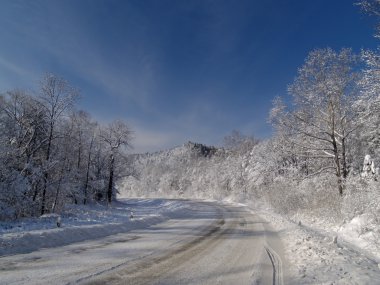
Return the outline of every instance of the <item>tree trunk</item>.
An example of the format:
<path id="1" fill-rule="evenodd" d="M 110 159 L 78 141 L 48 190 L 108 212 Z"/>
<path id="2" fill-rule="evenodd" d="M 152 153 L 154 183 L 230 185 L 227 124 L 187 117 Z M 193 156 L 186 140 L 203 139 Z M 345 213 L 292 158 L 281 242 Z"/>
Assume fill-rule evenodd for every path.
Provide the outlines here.
<path id="1" fill-rule="evenodd" d="M 348 174 L 347 160 L 346 153 L 346 145 L 345 138 L 343 138 L 342 141 L 342 166 L 343 174 L 343 178 L 346 179 Z"/>
<path id="2" fill-rule="evenodd" d="M 87 166 L 86 173 L 86 178 L 84 188 L 84 199 L 83 204 L 85 205 L 87 203 L 88 195 L 88 190 L 87 192 L 88 186 L 89 176 L 91 161 L 91 155 L 93 144 L 94 138 L 92 138 L 90 145 L 88 156 Z"/>
<path id="3" fill-rule="evenodd" d="M 48 179 L 48 174 L 47 170 L 44 171 L 46 171 L 44 175 L 44 182 L 42 195 L 41 210 L 41 214 L 42 216 L 45 212 L 46 205 L 46 194 Z M 51 146 L 51 145 L 53 137 L 53 133 L 54 125 L 52 124 L 51 123 L 49 132 L 48 145 L 46 155 L 46 160 L 47 164 L 50 158 Z"/>
<path id="4" fill-rule="evenodd" d="M 81 139 L 82 141 L 81 135 L 79 139 L 78 151 L 77 166 L 78 171 L 80 169 L 81 161 L 82 146 L 82 142 Z"/>
<path id="5" fill-rule="evenodd" d="M 338 185 L 338 190 L 340 195 L 342 196 L 343 194 L 343 189 L 342 172 L 341 165 L 337 143 L 335 132 L 336 128 L 336 122 L 335 117 L 336 119 L 335 108 L 333 101 L 331 100 L 329 104 L 330 123 L 331 129 L 331 135 L 333 150 L 334 160 Z"/>
<path id="6" fill-rule="evenodd" d="M 33 200 L 32 198 L 33 202 L 36 200 L 39 190 L 38 192 L 38 186 L 39 182 L 37 181 L 38 182 L 33 182 L 32 187 L 34 193 L 33 196 Z"/>
<path id="7" fill-rule="evenodd" d="M 45 212 L 46 197 L 46 193 L 48 177 L 48 173 L 45 173 L 44 178 L 44 182 L 42 194 L 41 209 L 41 214 L 42 216 Z"/>
<path id="8" fill-rule="evenodd" d="M 112 202 L 113 186 L 114 167 L 114 157 L 113 153 L 111 153 L 110 158 L 110 165 L 109 180 L 108 189 L 107 193 L 108 203 L 110 203 Z"/>
<path id="9" fill-rule="evenodd" d="M 334 160 L 336 171 L 336 175 L 338 179 L 338 190 L 340 195 L 342 196 L 343 194 L 343 187 L 342 174 L 340 162 L 338 150 L 336 142 L 335 137 L 333 137 L 333 144 Z"/>
<path id="10" fill-rule="evenodd" d="M 62 177 L 60 177 L 56 191 L 56 193 L 54 201 L 52 208 L 52 213 L 56 212 L 55 211 L 56 206 L 58 202 L 59 194 L 60 193 L 61 183 L 63 179 L 63 175 L 60 176 Z M 63 169 L 62 172 L 63 174 Z"/>

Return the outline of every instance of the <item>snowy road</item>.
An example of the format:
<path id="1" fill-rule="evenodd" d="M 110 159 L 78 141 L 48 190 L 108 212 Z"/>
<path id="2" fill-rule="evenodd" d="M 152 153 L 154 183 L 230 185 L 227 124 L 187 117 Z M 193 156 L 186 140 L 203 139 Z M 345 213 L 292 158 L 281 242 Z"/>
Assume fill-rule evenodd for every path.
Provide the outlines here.
<path id="1" fill-rule="evenodd" d="M 285 268 L 281 244 L 275 232 L 271 231 L 269 225 L 243 207 L 224 205 L 212 202 L 182 201 L 188 205 L 166 221 L 143 229 L 136 229 L 125 233 L 121 233 L 104 238 L 72 244 L 66 246 L 44 249 L 30 253 L 7 256 L 0 258 L 0 284 L 7 284 L 199 284 L 283 284 L 283 277 Z"/>

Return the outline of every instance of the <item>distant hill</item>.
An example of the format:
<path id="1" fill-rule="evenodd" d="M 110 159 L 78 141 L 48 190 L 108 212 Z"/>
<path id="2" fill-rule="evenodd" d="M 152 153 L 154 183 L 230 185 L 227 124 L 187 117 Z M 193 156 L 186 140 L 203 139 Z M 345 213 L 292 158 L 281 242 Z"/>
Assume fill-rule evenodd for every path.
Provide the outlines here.
<path id="1" fill-rule="evenodd" d="M 230 195 L 232 190 L 232 185 L 241 175 L 241 162 L 237 157 L 233 151 L 206 145 L 200 143 L 188 142 L 181 146 L 172 149 L 154 153 L 138 154 L 130 155 L 129 160 L 135 174 L 124 179 L 119 185 L 119 191 L 121 196 L 139 196 L 143 195 L 152 196 L 158 196 L 210 198 L 219 198 Z"/>

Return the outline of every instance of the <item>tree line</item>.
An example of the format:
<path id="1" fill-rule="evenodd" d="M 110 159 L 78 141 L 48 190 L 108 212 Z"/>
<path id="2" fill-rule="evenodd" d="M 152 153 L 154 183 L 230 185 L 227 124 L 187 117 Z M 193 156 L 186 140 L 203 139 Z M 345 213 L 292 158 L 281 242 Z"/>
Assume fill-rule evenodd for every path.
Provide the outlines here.
<path id="1" fill-rule="evenodd" d="M 92 201 L 106 201 L 110 204 L 115 194 L 114 183 L 115 179 L 125 174 L 125 169 L 120 167 L 125 156 L 124 152 L 126 148 L 131 146 L 132 132 L 129 126 L 125 122 L 117 120 L 106 125 L 102 125 L 95 121 L 87 112 L 75 109 L 79 94 L 78 90 L 72 86 L 64 79 L 52 74 L 46 74 L 39 82 L 38 90 L 33 94 L 20 90 L 13 90 L 0 95 L 0 219 L 18 218 L 25 216 L 35 216 L 47 213 L 60 211 L 66 203 L 86 204 Z"/>

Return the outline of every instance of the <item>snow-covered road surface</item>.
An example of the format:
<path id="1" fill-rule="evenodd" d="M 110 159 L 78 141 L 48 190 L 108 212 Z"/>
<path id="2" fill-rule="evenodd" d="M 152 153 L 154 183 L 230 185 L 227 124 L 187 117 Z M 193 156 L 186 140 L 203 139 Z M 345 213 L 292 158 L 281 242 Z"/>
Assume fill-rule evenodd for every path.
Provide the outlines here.
<path id="1" fill-rule="evenodd" d="M 281 243 L 276 234 L 265 221 L 240 206 L 223 205 L 215 202 L 183 201 L 186 205 L 165 221 L 142 229 L 137 229 L 103 238 L 76 243 L 69 245 L 39 250 L 26 254 L 19 254 L 0 258 L 0 284 L 194 284 L 284 284 L 283 279 L 286 274 Z"/>

